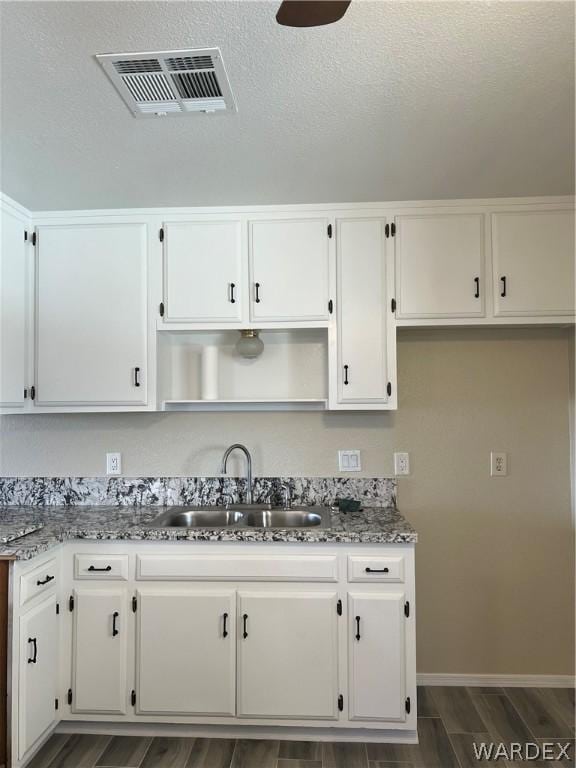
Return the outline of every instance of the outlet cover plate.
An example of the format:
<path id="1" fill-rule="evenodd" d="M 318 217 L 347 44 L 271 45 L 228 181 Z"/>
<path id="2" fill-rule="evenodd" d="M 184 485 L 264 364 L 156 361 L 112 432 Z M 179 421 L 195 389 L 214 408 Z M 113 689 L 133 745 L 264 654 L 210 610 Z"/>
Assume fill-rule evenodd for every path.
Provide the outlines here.
<path id="1" fill-rule="evenodd" d="M 490 457 L 490 473 L 492 477 L 500 477 L 507 476 L 508 472 L 507 467 L 507 452 L 491 452 Z"/>
<path id="2" fill-rule="evenodd" d="M 410 467 L 409 452 L 394 452 L 394 471 L 396 476 L 405 476 L 410 474 Z"/>
<path id="3" fill-rule="evenodd" d="M 117 452 L 112 453 L 106 453 L 106 469 L 107 475 L 120 475 L 122 470 L 121 463 L 121 453 Z"/>

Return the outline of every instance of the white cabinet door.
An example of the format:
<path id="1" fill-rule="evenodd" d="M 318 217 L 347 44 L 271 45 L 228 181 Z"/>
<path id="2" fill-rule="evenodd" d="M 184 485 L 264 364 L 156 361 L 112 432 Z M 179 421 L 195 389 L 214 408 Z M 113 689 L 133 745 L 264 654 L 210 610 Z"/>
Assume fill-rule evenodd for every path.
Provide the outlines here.
<path id="1" fill-rule="evenodd" d="M 56 720 L 55 701 L 57 696 L 59 655 L 58 650 L 58 630 L 56 610 L 56 599 L 53 595 L 21 616 L 19 624 L 19 671 L 18 722 L 19 726 L 18 751 L 20 759 Z"/>
<path id="2" fill-rule="evenodd" d="M 146 304 L 146 226 L 139 224 L 96 224 L 87 225 L 43 226 L 38 229 L 37 260 L 37 405 L 137 405 L 146 403 Z"/>
<path id="3" fill-rule="evenodd" d="M 240 221 L 193 221 L 166 224 L 164 228 L 164 285 L 165 311 L 164 322 L 239 322 L 242 318 L 242 299 L 244 291 L 242 268 L 241 225 Z"/>
<path id="4" fill-rule="evenodd" d="M 369 720 L 404 721 L 406 717 L 405 701 L 406 697 L 405 617 L 404 612 L 405 597 L 403 593 L 392 593 L 348 594 L 349 641 L 349 717 L 356 720 Z"/>
<path id="5" fill-rule="evenodd" d="M 24 408 L 24 391 L 28 384 L 26 380 L 27 367 L 26 360 L 27 264 L 27 244 L 24 238 L 25 226 L 23 222 L 6 210 L 2 210 L 1 229 L 0 274 L 0 407 Z"/>
<path id="6" fill-rule="evenodd" d="M 72 667 L 72 711 L 76 713 L 88 712 L 95 713 L 125 714 L 127 702 L 127 684 L 126 680 L 128 623 L 127 594 L 123 589 L 105 588 L 107 589 L 77 590 L 74 595 Z"/>
<path id="7" fill-rule="evenodd" d="M 155 590 L 143 590 L 138 593 L 137 626 L 137 711 L 142 714 L 174 714 L 235 715 L 235 669 L 236 647 L 235 624 L 235 592 L 227 590 L 215 591 L 203 589 Z"/>
<path id="8" fill-rule="evenodd" d="M 328 218 L 308 218 L 307 219 L 254 221 L 250 223 L 251 315 L 252 320 L 278 321 L 285 320 L 303 321 L 308 320 L 324 320 L 328 319 L 329 283 L 329 257 Z"/>
<path id="9" fill-rule="evenodd" d="M 492 218 L 492 236 L 495 315 L 500 316 L 540 316 L 573 315 L 575 311 L 574 280 L 575 243 L 574 236 L 574 213 L 571 209 L 534 212 L 515 212 L 493 213 Z"/>
<path id="10" fill-rule="evenodd" d="M 337 719 L 338 682 L 336 593 L 310 591 L 303 593 L 277 591 L 262 593 L 240 593 L 238 619 L 238 715 L 246 717 L 306 719 L 310 718 Z"/>
<path id="11" fill-rule="evenodd" d="M 385 220 L 381 218 L 359 219 L 337 219 L 336 233 L 337 241 L 337 325 L 338 331 L 337 402 L 354 408 L 375 407 L 395 407 L 395 330 L 388 300 L 388 282 L 385 231 Z"/>
<path id="12" fill-rule="evenodd" d="M 397 318 L 433 318 L 478 317 L 484 315 L 484 216 L 480 214 L 417 214 L 396 216 L 395 220 L 396 228 L 394 241 L 395 251 Z"/>

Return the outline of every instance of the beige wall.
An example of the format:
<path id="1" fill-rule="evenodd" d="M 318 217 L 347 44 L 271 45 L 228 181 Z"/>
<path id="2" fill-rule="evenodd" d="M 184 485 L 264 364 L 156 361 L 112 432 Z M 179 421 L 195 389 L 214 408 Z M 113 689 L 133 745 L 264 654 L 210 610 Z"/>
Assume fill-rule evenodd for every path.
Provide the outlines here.
<path id="1" fill-rule="evenodd" d="M 399 481 L 399 506 L 421 534 L 417 551 L 418 671 L 432 673 L 573 674 L 574 570 L 570 496 L 569 384 L 570 335 L 562 329 L 498 330 L 469 329 L 457 331 L 403 331 L 399 343 L 399 411 L 389 414 L 167 414 L 4 417 L 0 422 L 1 475 L 103 475 L 105 451 L 122 450 L 125 475 L 215 474 L 224 447 L 235 440 L 245 442 L 254 452 L 256 474 L 336 475 L 337 448 L 361 448 L 364 475 L 391 475 L 393 450 L 410 450 L 413 475 Z M 489 450 L 509 451 L 509 477 L 489 478 Z"/>

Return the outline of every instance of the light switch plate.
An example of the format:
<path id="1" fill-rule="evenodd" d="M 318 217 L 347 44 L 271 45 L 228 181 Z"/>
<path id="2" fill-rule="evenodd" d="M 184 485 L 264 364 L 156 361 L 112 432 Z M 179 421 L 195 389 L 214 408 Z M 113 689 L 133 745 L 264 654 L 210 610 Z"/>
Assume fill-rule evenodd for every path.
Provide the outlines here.
<path id="1" fill-rule="evenodd" d="M 340 471 L 353 472 L 361 470 L 361 463 L 360 450 L 338 450 L 339 469 Z"/>

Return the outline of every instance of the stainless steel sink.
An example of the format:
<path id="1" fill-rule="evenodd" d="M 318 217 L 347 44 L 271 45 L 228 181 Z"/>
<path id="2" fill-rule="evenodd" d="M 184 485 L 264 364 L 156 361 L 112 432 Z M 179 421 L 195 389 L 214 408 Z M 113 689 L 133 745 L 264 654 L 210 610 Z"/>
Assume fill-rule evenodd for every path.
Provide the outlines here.
<path id="1" fill-rule="evenodd" d="M 274 528 L 278 529 L 287 528 L 330 527 L 330 509 L 322 507 L 293 507 L 288 509 L 276 508 L 262 505 L 233 505 L 228 508 L 215 506 L 186 508 L 180 507 L 167 508 L 146 524 L 151 527 L 210 528 Z"/>
<path id="2" fill-rule="evenodd" d="M 276 528 L 313 527 L 322 525 L 322 515 L 318 512 L 305 508 L 303 509 L 277 509 L 248 512 L 245 517 L 245 522 L 247 526 L 253 527 Z"/>
<path id="3" fill-rule="evenodd" d="M 200 527 L 207 528 L 235 526 L 242 521 L 244 514 L 237 510 L 220 507 L 209 507 L 207 508 L 181 509 L 167 509 L 154 518 L 149 524 L 154 527 Z"/>

